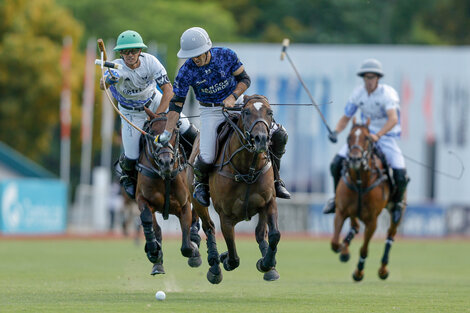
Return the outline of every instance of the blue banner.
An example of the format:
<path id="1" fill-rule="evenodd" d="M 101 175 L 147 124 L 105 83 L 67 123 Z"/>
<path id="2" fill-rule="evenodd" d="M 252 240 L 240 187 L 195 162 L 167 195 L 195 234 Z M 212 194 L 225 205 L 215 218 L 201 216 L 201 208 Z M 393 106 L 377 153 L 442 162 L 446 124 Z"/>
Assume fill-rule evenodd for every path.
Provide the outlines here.
<path id="1" fill-rule="evenodd" d="M 62 233 L 66 231 L 67 211 L 67 189 L 64 183 L 58 180 L 48 179 L 9 179 L 0 181 L 0 232 L 7 234 L 41 234 Z"/>

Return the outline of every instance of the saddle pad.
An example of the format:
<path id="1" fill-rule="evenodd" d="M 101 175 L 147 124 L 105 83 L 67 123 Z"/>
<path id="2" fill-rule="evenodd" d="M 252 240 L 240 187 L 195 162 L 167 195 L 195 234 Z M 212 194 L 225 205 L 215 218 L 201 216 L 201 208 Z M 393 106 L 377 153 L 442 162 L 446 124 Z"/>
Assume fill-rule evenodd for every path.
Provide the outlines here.
<path id="1" fill-rule="evenodd" d="M 224 122 L 218 126 L 217 130 L 216 149 L 216 153 L 215 160 L 217 160 L 221 152 L 223 146 L 226 141 L 234 130 L 230 124 L 226 121 Z M 230 114 L 229 117 L 233 123 L 237 124 L 240 117 L 240 115 L 236 114 Z"/>

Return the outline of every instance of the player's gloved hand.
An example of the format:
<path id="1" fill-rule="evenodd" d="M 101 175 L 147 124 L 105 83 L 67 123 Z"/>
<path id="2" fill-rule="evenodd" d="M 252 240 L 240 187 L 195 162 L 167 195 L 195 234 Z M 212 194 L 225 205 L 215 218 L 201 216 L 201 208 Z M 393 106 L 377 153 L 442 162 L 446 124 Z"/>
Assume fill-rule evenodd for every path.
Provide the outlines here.
<path id="1" fill-rule="evenodd" d="M 112 85 L 116 84 L 119 80 L 119 76 L 117 72 L 117 71 L 108 70 L 108 72 L 106 76 L 106 82 L 108 85 Z M 110 73 L 111 71 L 112 75 Z"/>
<path id="2" fill-rule="evenodd" d="M 169 141 L 171 138 L 171 134 L 169 131 L 165 130 L 164 131 L 162 134 L 157 135 L 155 139 L 155 143 L 158 145 L 159 144 L 163 146 L 167 146 Z"/>
<path id="3" fill-rule="evenodd" d="M 328 136 L 329 140 L 333 143 L 336 143 L 337 141 L 337 133 L 338 135 L 337 131 L 335 131 L 331 132 Z"/>

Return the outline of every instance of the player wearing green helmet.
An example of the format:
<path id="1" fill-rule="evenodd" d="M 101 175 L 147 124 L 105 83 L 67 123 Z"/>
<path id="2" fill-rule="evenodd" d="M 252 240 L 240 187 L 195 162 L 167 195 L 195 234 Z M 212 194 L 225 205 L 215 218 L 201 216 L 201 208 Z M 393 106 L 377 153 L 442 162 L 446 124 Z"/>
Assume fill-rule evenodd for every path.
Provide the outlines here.
<path id="1" fill-rule="evenodd" d="M 170 101 L 174 95 L 172 85 L 167 75 L 167 71 L 156 57 L 141 50 L 147 47 L 139 33 L 128 29 L 119 35 L 114 50 L 120 53 L 120 57 L 112 62 L 122 65 L 122 69 L 112 70 L 112 76 L 108 70 L 105 76 L 105 80 L 100 80 L 100 86 L 103 90 L 106 84 L 113 96 L 117 100 L 119 109 L 125 117 L 141 129 L 148 117 L 143 108 L 148 108 L 157 114 L 168 111 Z M 124 152 L 121 156 L 119 161 L 122 171 L 120 182 L 129 197 L 135 199 L 137 173 L 136 164 L 140 154 L 139 143 L 141 133 L 129 124 L 125 119 L 121 117 L 121 133 Z M 199 131 L 184 117 L 180 127 L 186 154 L 190 154 L 193 142 Z M 158 91 L 157 86 L 164 92 Z M 187 148 L 185 143 L 189 143 Z"/>

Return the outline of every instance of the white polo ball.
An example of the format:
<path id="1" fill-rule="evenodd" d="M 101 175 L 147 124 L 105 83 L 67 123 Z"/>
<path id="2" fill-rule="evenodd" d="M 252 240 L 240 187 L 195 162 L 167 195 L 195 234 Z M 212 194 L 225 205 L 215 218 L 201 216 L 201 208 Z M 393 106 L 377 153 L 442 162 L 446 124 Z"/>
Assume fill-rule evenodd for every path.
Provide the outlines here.
<path id="1" fill-rule="evenodd" d="M 165 300 L 166 296 L 166 294 L 162 291 L 158 291 L 157 293 L 156 291 L 155 298 L 160 301 L 161 301 Z"/>

